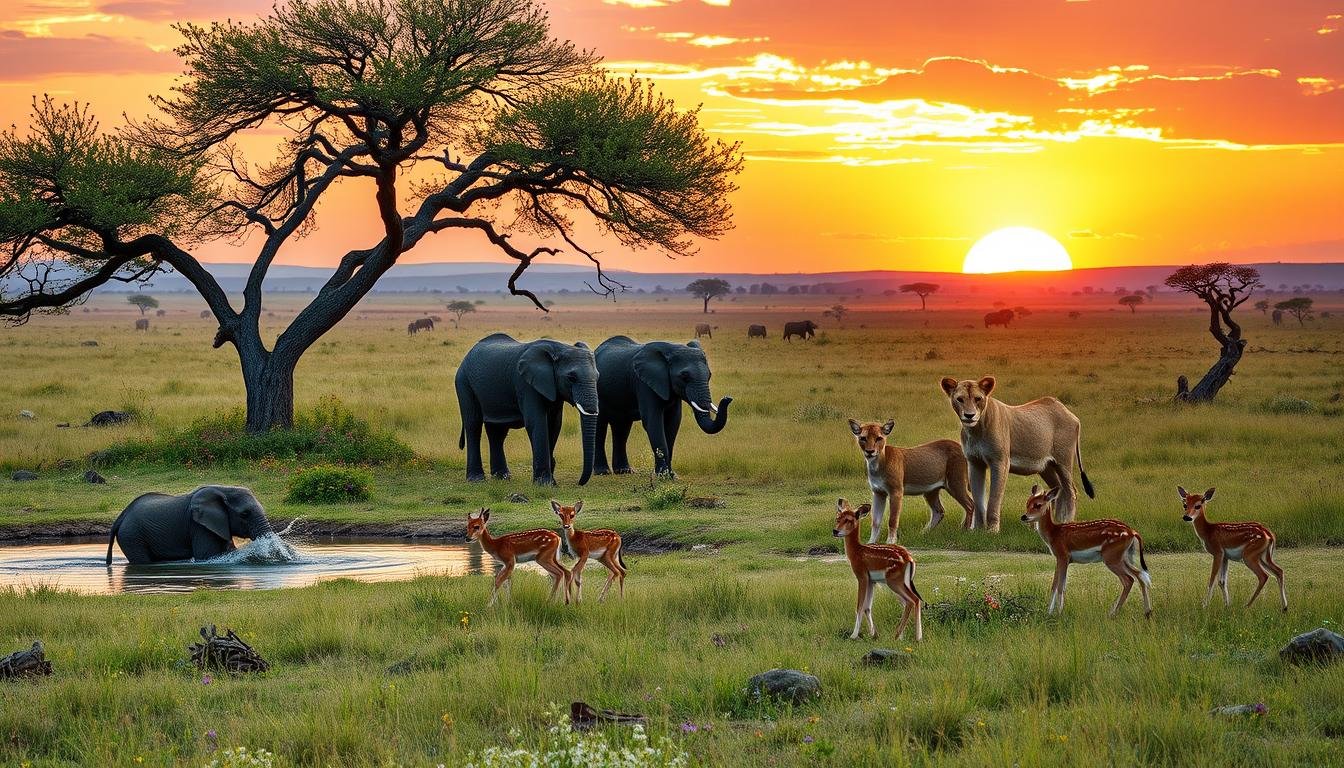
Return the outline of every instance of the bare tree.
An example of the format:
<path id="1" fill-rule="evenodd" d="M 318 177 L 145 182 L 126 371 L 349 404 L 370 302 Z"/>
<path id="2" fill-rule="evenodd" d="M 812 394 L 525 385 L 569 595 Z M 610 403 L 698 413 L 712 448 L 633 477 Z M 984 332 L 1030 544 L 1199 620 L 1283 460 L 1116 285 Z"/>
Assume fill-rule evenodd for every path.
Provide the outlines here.
<path id="1" fill-rule="evenodd" d="M 21 323 L 34 312 L 61 311 L 108 281 L 141 282 L 161 270 L 175 269 L 202 294 L 219 325 L 213 345 L 233 344 L 239 356 L 246 389 L 247 430 L 254 432 L 292 425 L 294 370 L 304 352 L 352 310 L 399 258 L 431 234 L 453 229 L 476 233 L 518 263 L 507 282 L 510 293 L 541 303 L 517 282 L 534 260 L 566 248 L 593 261 L 598 293 L 618 290 L 592 251 L 577 243 L 573 215 L 585 216 L 626 248 L 653 247 L 675 256 L 694 252 L 693 239 L 716 237 L 731 228 L 730 194 L 742 162 L 739 146 L 709 139 L 695 110 L 679 110 L 643 80 L 610 78 L 598 68 L 596 55 L 550 36 L 546 12 L 533 0 L 288 0 L 254 23 L 181 24 L 184 76 L 170 95 L 155 99 L 166 117 L 104 134 L 85 108 L 37 101 L 30 130 L 0 133 L 0 277 L 22 290 L 0 297 L 0 315 Z M 368 192 L 381 228 L 368 246 L 331 256 L 336 267 L 319 292 L 267 348 L 259 331 L 265 277 L 280 248 L 313 227 L 316 204 L 331 188 L 348 181 Z M 239 309 L 190 250 L 195 244 L 222 239 L 241 242 L 258 245 Z M 238 148 L 246 139 L 278 133 L 283 136 L 277 157 L 251 164 Z M 526 249 L 512 244 L 510 226 L 555 244 Z"/>
<path id="2" fill-rule="evenodd" d="M 708 314 L 708 304 L 710 300 L 726 295 L 731 292 L 731 286 L 727 281 L 717 278 L 703 278 L 692 281 L 685 290 L 703 301 L 703 312 Z"/>
<path id="3" fill-rule="evenodd" d="M 940 286 L 937 284 L 926 282 L 917 282 L 915 283 L 905 284 L 900 286 L 900 291 L 904 293 L 913 293 L 919 296 L 921 300 L 921 310 L 927 310 L 926 298 L 939 290 Z"/>
<path id="4" fill-rule="evenodd" d="M 1167 286 L 1195 295 L 1209 306 L 1209 332 L 1220 345 L 1220 357 L 1194 388 L 1190 390 L 1187 378 L 1183 375 L 1178 378 L 1177 399 L 1185 401 L 1211 401 L 1232 376 L 1236 365 L 1242 357 L 1247 342 L 1242 338 L 1241 327 L 1232 318 L 1233 310 L 1249 299 L 1255 289 L 1261 286 L 1258 271 L 1250 267 L 1219 262 L 1205 265 L 1190 265 L 1179 269 L 1164 281 Z"/>
<path id="5" fill-rule="evenodd" d="M 466 300 L 454 300 L 446 305 L 446 310 L 454 316 L 454 322 L 455 328 L 460 328 L 460 321 L 465 314 L 477 312 L 476 306 L 473 302 Z"/>
<path id="6" fill-rule="evenodd" d="M 151 295 L 137 293 L 127 296 L 127 302 L 137 307 L 142 317 L 150 309 L 156 309 L 160 306 L 158 300 Z"/>
<path id="7" fill-rule="evenodd" d="M 1308 319 L 1312 318 L 1313 299 L 1308 297 L 1296 297 L 1275 304 L 1275 309 L 1283 311 L 1291 314 L 1299 320 L 1300 326 L 1304 325 L 1304 319 Z"/>
<path id="8" fill-rule="evenodd" d="M 1119 304 L 1129 307 L 1134 314 L 1137 306 L 1143 304 L 1145 300 L 1145 296 L 1140 293 L 1136 293 L 1122 297 L 1118 301 Z"/>

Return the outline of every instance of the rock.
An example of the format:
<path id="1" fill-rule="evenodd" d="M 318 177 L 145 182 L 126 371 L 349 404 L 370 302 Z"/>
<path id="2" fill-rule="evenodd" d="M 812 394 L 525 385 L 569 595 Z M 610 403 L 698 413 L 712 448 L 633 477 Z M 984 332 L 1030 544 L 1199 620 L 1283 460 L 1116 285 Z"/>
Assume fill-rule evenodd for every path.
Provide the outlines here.
<path id="1" fill-rule="evenodd" d="M 29 470 L 16 470 L 11 475 L 11 480 L 14 482 L 18 482 L 33 481 L 38 479 L 38 475 L 34 472 Z"/>
<path id="2" fill-rule="evenodd" d="M 90 453 L 87 458 L 87 460 L 90 466 L 97 467 L 106 466 L 109 458 L 109 452 L 106 450 L 99 450 Z"/>
<path id="3" fill-rule="evenodd" d="M 58 428 L 70 428 L 71 424 L 68 422 L 63 422 L 55 425 Z"/>
<path id="4" fill-rule="evenodd" d="M 41 676 L 52 674 L 52 664 L 45 659 L 43 644 L 39 641 L 35 641 L 30 649 L 18 651 L 0 659 L 0 679 Z"/>
<path id="5" fill-rule="evenodd" d="M 19 410 L 19 417 L 24 419 L 31 420 L 35 419 L 36 417 L 35 413 L 30 410 Z"/>
<path id="6" fill-rule="evenodd" d="M 512 503 L 527 503 L 530 501 L 529 497 L 521 493 L 516 492 L 510 494 L 507 498 L 508 501 Z"/>
<path id="7" fill-rule="evenodd" d="M 85 426 L 101 427 L 118 425 L 126 423 L 132 420 L 132 415 L 127 412 L 108 410 L 94 414 Z"/>
<path id="8" fill-rule="evenodd" d="M 912 653 L 901 650 L 874 648 L 862 657 L 862 663 L 872 666 L 879 666 L 891 664 L 906 663 L 914 658 Z"/>
<path id="9" fill-rule="evenodd" d="M 1265 714 L 1268 710 L 1264 703 L 1259 702 L 1252 704 L 1227 705 L 1216 708 L 1210 711 L 1210 714 L 1218 716 L 1248 716 Z"/>
<path id="10" fill-rule="evenodd" d="M 91 484 L 104 484 L 107 482 L 106 478 L 94 470 L 90 469 L 83 474 L 84 481 Z"/>
<path id="11" fill-rule="evenodd" d="M 86 347 L 98 347 L 100 343 L 95 340 L 86 340 L 81 342 L 81 346 Z"/>
<path id="12" fill-rule="evenodd" d="M 1324 627 L 1321 627 L 1292 638 L 1280 651 L 1280 659 L 1293 664 L 1316 663 L 1327 663 L 1335 661 L 1344 655 L 1344 637 Z"/>
<path id="13" fill-rule="evenodd" d="M 820 682 L 817 677 L 797 670 L 779 669 L 772 669 L 753 677 L 748 681 L 746 691 L 749 700 L 756 702 L 770 700 L 795 705 L 799 705 L 819 697 L 821 692 Z"/>

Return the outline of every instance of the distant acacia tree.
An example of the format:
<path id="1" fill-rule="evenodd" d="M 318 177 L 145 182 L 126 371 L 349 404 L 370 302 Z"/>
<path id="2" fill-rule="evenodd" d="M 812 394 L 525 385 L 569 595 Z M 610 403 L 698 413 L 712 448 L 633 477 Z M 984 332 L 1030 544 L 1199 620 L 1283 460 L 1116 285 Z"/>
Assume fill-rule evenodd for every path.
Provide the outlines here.
<path id="1" fill-rule="evenodd" d="M 1299 324 L 1304 326 L 1304 319 L 1308 319 L 1312 318 L 1313 299 L 1308 297 L 1296 297 L 1275 304 L 1275 309 L 1283 311 L 1291 314 L 1299 320 Z"/>
<path id="2" fill-rule="evenodd" d="M 703 300 L 703 312 L 708 314 L 708 304 L 710 300 L 729 294 L 732 286 L 726 281 L 718 278 L 702 278 L 694 281 L 686 287 L 686 291 Z"/>
<path id="3" fill-rule="evenodd" d="M 921 309 L 927 311 L 926 298 L 939 290 L 940 286 L 937 284 L 926 282 L 917 282 L 913 283 L 900 285 L 900 291 L 904 293 L 913 293 L 919 296 L 921 300 Z"/>
<path id="4" fill-rule="evenodd" d="M 1121 297 L 1118 301 L 1119 304 L 1129 307 L 1132 313 L 1136 312 L 1136 307 L 1145 302 L 1145 296 L 1140 293 L 1137 293 Z"/>
<path id="5" fill-rule="evenodd" d="M 455 328 L 460 328 L 460 322 L 464 314 L 477 312 L 476 306 L 472 301 L 464 300 L 454 300 L 446 305 L 446 310 L 454 316 L 454 322 Z"/>
<path id="6" fill-rule="evenodd" d="M 1258 301 L 1253 305 L 1255 309 L 1260 310 L 1262 314 L 1266 314 L 1271 306 L 1269 301 L 1263 299 Z"/>
<path id="7" fill-rule="evenodd" d="M 150 309 L 156 309 L 160 306 L 158 300 L 152 296 L 145 294 L 132 294 L 127 297 L 127 302 L 137 307 L 142 316 Z"/>
<path id="8" fill-rule="evenodd" d="M 1176 398 L 1183 401 L 1211 401 L 1232 376 L 1235 367 L 1242 357 L 1247 342 L 1242 337 L 1242 329 L 1232 318 L 1233 310 L 1249 299 L 1255 289 L 1261 286 L 1258 271 L 1252 267 L 1236 266 L 1223 262 L 1202 265 L 1191 265 L 1180 268 L 1164 281 L 1167 286 L 1196 296 L 1205 302 L 1209 309 L 1209 332 L 1220 345 L 1220 357 L 1194 388 L 1190 390 L 1187 378 L 1183 375 L 1178 378 Z"/>
<path id="9" fill-rule="evenodd" d="M 842 304 L 836 304 L 828 309 L 823 311 L 823 316 L 832 318 L 836 320 L 838 324 L 842 323 L 845 318 L 851 311 Z"/>
<path id="10" fill-rule="evenodd" d="M 293 425 L 294 371 L 302 355 L 352 310 L 399 258 L 431 234 L 453 229 L 479 235 L 518 264 L 507 280 L 509 292 L 542 303 L 516 283 L 534 260 L 566 248 L 593 261 L 599 293 L 619 289 L 575 235 L 577 215 L 627 248 L 652 247 L 674 255 L 693 253 L 695 238 L 719 236 L 732 226 L 728 196 L 743 162 L 740 147 L 707 137 L 696 110 L 680 110 L 645 81 L 606 75 L 593 54 L 552 36 L 540 0 L 283 0 L 258 21 L 179 25 L 184 75 L 169 95 L 154 99 L 164 117 L 105 133 L 85 108 L 38 100 L 28 129 L 0 132 L 0 277 L 22 289 L 0 297 L 0 315 L 20 324 L 34 312 L 61 311 L 108 281 L 140 282 L 167 268 L 180 273 L 202 295 L 218 323 L 213 346 L 234 345 L 246 388 L 246 425 L 249 433 Z M 319 199 L 344 182 L 364 199 L 380 226 L 369 244 L 331 257 L 335 269 L 314 297 L 267 348 L 259 327 L 266 274 L 283 246 L 314 227 Z M 208 241 L 244 241 L 256 249 L 238 308 L 190 249 Z M 279 134 L 277 155 L 259 162 L 246 160 L 238 147 Z M 514 226 L 552 245 L 517 247 L 505 226 Z"/>

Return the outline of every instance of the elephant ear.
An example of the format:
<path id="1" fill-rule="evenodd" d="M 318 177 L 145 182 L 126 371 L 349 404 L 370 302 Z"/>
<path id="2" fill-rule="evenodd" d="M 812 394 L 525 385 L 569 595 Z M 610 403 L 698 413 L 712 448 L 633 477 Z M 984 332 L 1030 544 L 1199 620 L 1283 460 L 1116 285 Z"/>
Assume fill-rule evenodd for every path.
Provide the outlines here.
<path id="1" fill-rule="evenodd" d="M 229 524 L 228 503 L 223 491 L 215 487 L 203 487 L 193 493 L 189 506 L 192 521 L 226 542 L 233 540 Z"/>
<path id="2" fill-rule="evenodd" d="M 646 345 L 634 356 L 633 367 L 637 377 L 659 397 L 664 400 L 671 400 L 670 373 L 666 359 L 663 353 L 651 345 Z"/>
<path id="3" fill-rule="evenodd" d="M 534 344 L 527 349 L 520 357 L 517 367 L 519 375 L 531 386 L 538 391 L 545 400 L 555 401 L 558 397 L 555 379 L 554 360 L 547 349 L 543 346 Z"/>
<path id="4" fill-rule="evenodd" d="M 701 345 L 698 341 L 693 339 L 687 342 L 687 346 L 697 349 L 701 349 Z"/>

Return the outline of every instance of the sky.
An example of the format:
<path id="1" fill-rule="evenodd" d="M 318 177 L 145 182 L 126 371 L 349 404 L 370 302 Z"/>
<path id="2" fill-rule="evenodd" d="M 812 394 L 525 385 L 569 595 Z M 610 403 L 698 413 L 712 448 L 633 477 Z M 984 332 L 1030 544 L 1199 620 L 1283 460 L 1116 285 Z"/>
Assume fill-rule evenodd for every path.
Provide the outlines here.
<path id="1" fill-rule="evenodd" d="M 1078 267 L 1210 261 L 1344 261 L 1344 0 L 1171 1 L 1167 0 L 828 0 L 552 0 L 548 6 L 554 32 L 602 55 L 610 71 L 650 78 L 682 108 L 700 108 L 701 123 L 716 137 L 741 143 L 747 161 L 734 197 L 735 228 L 721 239 L 702 243 L 698 255 L 673 261 L 654 251 L 632 252 L 584 227 L 579 232 L 609 267 L 647 271 L 793 272 L 868 269 L 959 271 L 969 246 L 995 228 L 1037 227 L 1061 241 Z M 89 103 L 107 126 L 150 112 L 148 93 L 165 93 L 178 73 L 176 20 L 250 19 L 270 8 L 271 0 L 6 0 L 0 4 L 0 121 L 24 125 L 35 93 Z M 332 265 L 346 249 L 371 245 L 379 232 L 367 189 L 355 183 L 340 190 L 320 206 L 317 231 L 286 247 L 280 262 Z M 470 232 L 438 234 L 403 259 L 416 262 L 494 259 L 493 251 Z M 201 250 L 212 261 L 247 261 L 249 245 L 217 244 Z"/>

